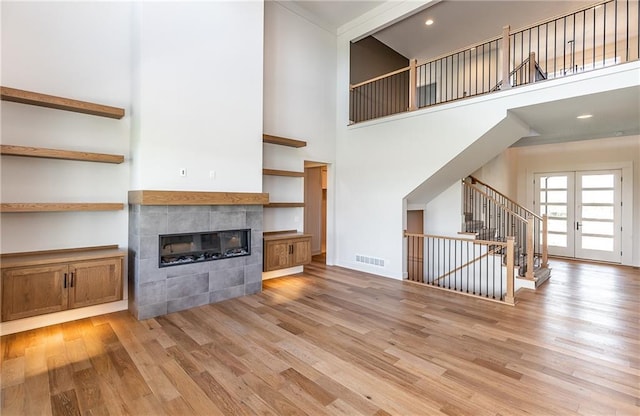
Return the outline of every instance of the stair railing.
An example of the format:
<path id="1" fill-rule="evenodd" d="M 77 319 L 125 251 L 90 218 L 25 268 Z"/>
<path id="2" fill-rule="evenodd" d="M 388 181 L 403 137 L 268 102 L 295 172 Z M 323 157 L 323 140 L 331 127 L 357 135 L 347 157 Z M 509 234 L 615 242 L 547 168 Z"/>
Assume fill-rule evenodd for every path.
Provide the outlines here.
<path id="1" fill-rule="evenodd" d="M 531 52 L 528 58 L 526 59 L 509 73 L 508 78 L 512 87 L 536 82 L 547 79 L 547 74 L 542 69 L 537 61 L 536 62 L 535 52 Z M 489 90 L 492 92 L 502 89 L 502 87 L 504 80 L 500 80 L 494 87 Z"/>
<path id="2" fill-rule="evenodd" d="M 504 241 L 489 241 L 410 233 L 405 232 L 404 236 L 408 239 L 408 247 L 419 248 L 419 253 L 409 253 L 407 260 L 408 280 L 439 289 L 453 291 L 467 295 L 513 305 L 515 304 L 515 269 L 514 260 L 515 254 L 513 237 L 509 237 Z"/>
<path id="3" fill-rule="evenodd" d="M 490 186 L 472 176 L 463 181 L 464 189 L 464 208 L 465 217 L 463 231 L 475 233 L 479 239 L 488 240 L 505 241 L 508 236 L 513 236 L 515 240 L 515 264 L 519 270 L 519 275 L 533 280 L 535 267 L 547 267 L 548 257 L 546 233 L 547 221 L 546 216 L 540 216 L 518 204 Z M 482 185 L 482 189 L 477 185 Z"/>

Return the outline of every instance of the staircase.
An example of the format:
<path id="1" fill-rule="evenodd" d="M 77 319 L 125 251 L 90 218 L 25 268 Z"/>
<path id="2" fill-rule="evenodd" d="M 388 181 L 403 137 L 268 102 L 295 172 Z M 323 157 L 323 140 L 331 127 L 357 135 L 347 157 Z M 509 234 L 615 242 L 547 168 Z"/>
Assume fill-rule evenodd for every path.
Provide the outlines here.
<path id="1" fill-rule="evenodd" d="M 504 242 L 511 236 L 515 238 L 514 247 L 514 265 L 518 279 L 517 286 L 534 289 L 544 283 L 550 276 L 547 259 L 547 221 L 546 216 L 540 216 L 517 203 L 487 184 L 474 177 L 470 176 L 463 180 L 463 206 L 464 210 L 463 231 L 467 233 L 474 233 L 476 240 Z M 500 253 L 503 257 L 503 264 L 506 264 L 505 253 Z"/>

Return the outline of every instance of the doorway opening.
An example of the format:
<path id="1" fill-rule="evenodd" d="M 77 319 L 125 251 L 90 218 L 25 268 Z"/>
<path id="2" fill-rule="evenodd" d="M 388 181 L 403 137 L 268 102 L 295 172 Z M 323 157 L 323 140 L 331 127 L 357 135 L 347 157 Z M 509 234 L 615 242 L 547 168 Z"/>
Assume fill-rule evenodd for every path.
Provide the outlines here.
<path id="1" fill-rule="evenodd" d="M 305 205 L 304 214 L 304 233 L 312 235 L 311 242 L 311 248 L 312 260 L 326 264 L 327 238 L 327 195 L 328 183 L 327 178 L 328 164 L 321 162 L 305 161 L 304 194 L 304 201 Z"/>
<path id="2" fill-rule="evenodd" d="M 424 280 L 424 262 L 423 258 L 424 254 L 424 238 L 416 239 L 410 238 L 408 243 L 407 252 L 408 267 L 407 272 L 408 279 L 412 281 L 423 282 Z M 424 210 L 407 210 L 407 232 L 415 234 L 424 234 Z"/>

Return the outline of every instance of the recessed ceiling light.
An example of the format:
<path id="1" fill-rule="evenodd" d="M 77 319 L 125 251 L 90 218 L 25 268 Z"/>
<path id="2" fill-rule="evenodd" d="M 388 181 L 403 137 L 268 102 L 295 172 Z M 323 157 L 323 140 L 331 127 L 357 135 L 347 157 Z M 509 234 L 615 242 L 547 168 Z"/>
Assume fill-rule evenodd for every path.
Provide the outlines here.
<path id="1" fill-rule="evenodd" d="M 426 20 L 425 25 L 429 26 L 433 24 L 435 22 L 431 19 L 427 19 L 429 20 Z"/>
<path id="2" fill-rule="evenodd" d="M 593 117 L 593 115 L 591 114 L 582 114 L 584 115 L 580 115 L 575 118 L 579 119 L 587 119 Z"/>

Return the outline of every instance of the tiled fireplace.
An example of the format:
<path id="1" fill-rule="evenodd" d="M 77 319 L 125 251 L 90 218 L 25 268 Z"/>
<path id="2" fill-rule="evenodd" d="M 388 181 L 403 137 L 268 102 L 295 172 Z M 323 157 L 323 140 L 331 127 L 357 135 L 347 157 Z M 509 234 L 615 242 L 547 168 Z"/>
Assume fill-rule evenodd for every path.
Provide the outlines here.
<path id="1" fill-rule="evenodd" d="M 150 205 L 163 202 L 154 200 L 144 201 L 129 195 L 129 309 L 136 318 L 145 319 L 193 307 L 260 292 L 262 288 L 262 234 L 263 208 L 261 204 L 225 204 L 203 205 L 207 200 L 194 202 L 189 200 L 183 205 L 176 205 L 172 199 L 170 205 Z M 176 248 L 186 248 L 187 242 L 194 249 L 191 254 L 204 252 L 203 257 L 194 257 L 198 261 L 185 261 L 181 264 L 162 264 L 162 242 L 165 246 L 171 240 Z M 230 243 L 235 238 L 244 238 L 245 247 L 240 244 L 235 248 L 242 248 L 242 255 L 221 255 L 211 259 L 215 250 L 196 250 L 203 247 L 214 247 L 215 242 L 209 242 L 213 238 L 231 239 L 221 244 L 229 246 L 225 252 L 232 253 Z M 185 237 L 166 238 L 167 235 L 181 236 L 195 235 L 193 242 Z M 245 236 L 241 237 L 241 232 L 246 232 Z"/>

